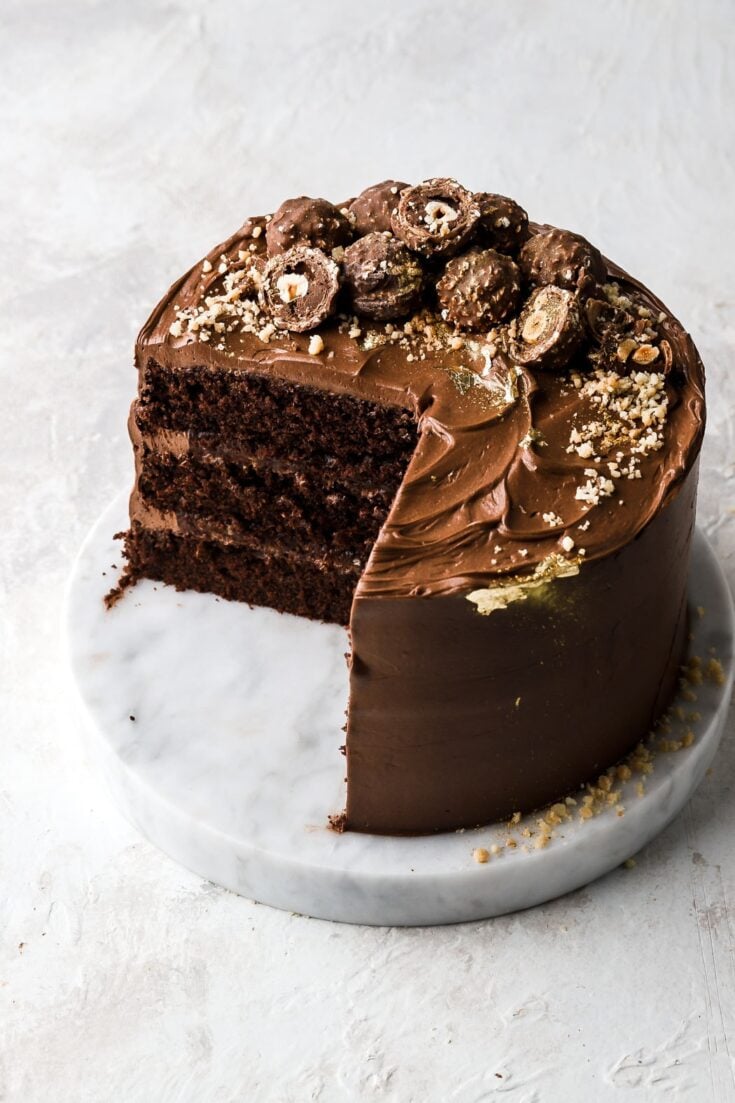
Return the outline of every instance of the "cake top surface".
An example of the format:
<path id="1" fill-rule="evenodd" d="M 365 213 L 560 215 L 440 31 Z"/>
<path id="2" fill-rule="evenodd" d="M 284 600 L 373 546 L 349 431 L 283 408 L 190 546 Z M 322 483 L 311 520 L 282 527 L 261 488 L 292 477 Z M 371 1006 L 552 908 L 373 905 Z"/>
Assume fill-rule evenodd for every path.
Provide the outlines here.
<path id="1" fill-rule="evenodd" d="M 152 357 L 174 370 L 197 364 L 235 372 L 252 371 L 411 410 L 418 420 L 419 441 L 358 588 L 358 595 L 407 596 L 463 592 L 483 612 L 492 611 L 494 589 L 576 572 L 581 564 L 608 555 L 628 542 L 654 517 L 683 480 L 697 457 L 704 426 L 704 372 L 690 337 L 653 294 L 610 262 L 579 234 L 529 222 L 525 211 L 509 197 L 468 191 L 452 180 L 437 178 L 414 187 L 393 180 L 374 185 L 346 205 L 302 197 L 286 201 L 273 216 L 252 218 L 168 290 L 139 335 L 138 365 Z"/>

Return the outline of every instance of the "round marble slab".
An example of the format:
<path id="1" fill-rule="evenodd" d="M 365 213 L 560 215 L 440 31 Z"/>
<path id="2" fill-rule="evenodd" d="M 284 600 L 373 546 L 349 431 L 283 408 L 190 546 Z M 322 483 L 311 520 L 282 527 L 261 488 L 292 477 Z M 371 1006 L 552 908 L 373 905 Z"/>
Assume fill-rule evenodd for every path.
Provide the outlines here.
<path id="1" fill-rule="evenodd" d="M 148 839 L 189 869 L 240 894 L 283 909 L 337 921 L 384 925 L 444 924 L 489 917 L 538 904 L 586 884 L 624 862 L 660 831 L 684 805 L 710 765 L 723 729 L 733 677 L 733 608 L 725 579 L 703 534 L 696 534 L 690 586 L 693 656 L 718 656 L 724 671 L 724 685 L 708 679 L 696 686 L 697 702 L 680 702 L 695 742 L 676 753 L 658 753 L 643 797 L 637 795 L 635 777 L 622 786 L 622 817 L 613 806 L 583 823 L 577 816 L 557 827 L 548 847 L 534 846 L 535 816 L 513 828 L 518 845 L 509 850 L 505 825 L 425 837 L 403 838 L 334 833 L 327 826 L 327 814 L 341 810 L 344 802 L 344 760 L 339 751 L 348 693 L 345 630 L 146 581 L 134 587 L 108 612 L 102 598 L 117 580 L 122 553 L 111 535 L 127 526 L 126 499 L 121 495 L 102 516 L 82 547 L 69 585 L 67 623 L 71 666 L 86 716 L 90 747 L 121 809 Z M 473 849 L 502 847 L 485 865 L 473 860 Z"/>

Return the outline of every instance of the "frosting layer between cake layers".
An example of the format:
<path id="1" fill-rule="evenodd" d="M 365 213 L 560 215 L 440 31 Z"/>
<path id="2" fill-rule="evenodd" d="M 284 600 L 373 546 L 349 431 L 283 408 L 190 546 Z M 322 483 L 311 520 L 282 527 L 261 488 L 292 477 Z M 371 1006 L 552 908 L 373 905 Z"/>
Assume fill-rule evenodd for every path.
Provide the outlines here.
<path id="1" fill-rule="evenodd" d="M 347 746 L 348 797 L 342 827 L 387 833 L 436 831 L 484 823 L 555 800 L 624 755 L 647 731 L 671 697 L 686 633 L 686 579 L 696 491 L 696 464 L 704 423 L 703 370 L 691 340 L 655 297 L 613 265 L 607 265 L 608 296 L 627 298 L 657 322 L 674 355 L 670 374 L 591 371 L 581 352 L 562 373 L 525 366 L 490 340 L 455 341 L 440 315 L 424 310 L 405 328 L 341 317 L 318 326 L 318 348 L 308 334 L 229 331 L 205 339 L 178 326 L 182 314 L 222 295 L 225 279 L 253 243 L 250 222 L 171 288 L 141 332 L 135 353 L 141 384 L 130 418 L 138 465 L 127 547 L 132 572 L 224 594 L 350 625 L 352 650 Z M 651 427 L 650 448 L 626 435 L 631 425 Z M 595 427 L 604 413 L 606 441 Z"/>

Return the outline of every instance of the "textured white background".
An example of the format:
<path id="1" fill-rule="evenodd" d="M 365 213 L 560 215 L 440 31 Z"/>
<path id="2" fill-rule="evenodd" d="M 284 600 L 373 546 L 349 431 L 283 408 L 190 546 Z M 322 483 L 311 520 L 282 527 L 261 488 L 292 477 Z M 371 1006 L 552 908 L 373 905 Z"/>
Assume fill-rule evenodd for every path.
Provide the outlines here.
<path id="1" fill-rule="evenodd" d="M 58 622 L 65 578 L 85 531 L 131 471 L 124 421 L 134 384 L 130 353 L 137 328 L 165 286 L 244 217 L 302 192 L 343 199 L 374 179 L 449 174 L 470 185 L 515 195 L 535 217 L 582 231 L 653 287 L 692 330 L 709 370 L 710 423 L 703 464 L 700 518 L 735 584 L 734 353 L 733 250 L 735 243 L 735 8 L 730 1 L 550 0 L 313 2 L 0 0 L 0 419 L 0 695 L 0 1100 L 24 1103 L 275 1101 L 446 1103 L 684 1100 L 705 1103 L 735 1100 L 735 764 L 730 736 L 709 779 L 679 819 L 628 869 L 552 905 L 492 922 L 426 930 L 348 928 L 278 913 L 201 882 L 144 843 L 115 813 L 81 761 L 59 645 Z"/>

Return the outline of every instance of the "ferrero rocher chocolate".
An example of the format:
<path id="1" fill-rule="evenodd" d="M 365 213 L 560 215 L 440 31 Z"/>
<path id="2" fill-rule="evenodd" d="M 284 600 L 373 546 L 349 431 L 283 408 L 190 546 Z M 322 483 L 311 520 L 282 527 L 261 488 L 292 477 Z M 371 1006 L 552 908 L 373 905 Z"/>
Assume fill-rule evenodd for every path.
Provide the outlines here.
<path id="1" fill-rule="evenodd" d="M 337 207 L 325 200 L 301 197 L 284 201 L 266 226 L 267 249 L 270 256 L 282 253 L 297 245 L 305 245 L 320 249 L 329 254 L 335 248 L 347 245 L 352 239 L 352 229 L 349 220 Z"/>
<path id="2" fill-rule="evenodd" d="M 296 246 L 270 258 L 265 266 L 259 293 L 261 303 L 277 328 L 299 333 L 314 329 L 332 314 L 339 287 L 339 267 L 319 249 L 302 246 Z"/>
<path id="3" fill-rule="evenodd" d="M 569 231 L 547 226 L 543 226 L 525 242 L 520 252 L 518 262 L 526 280 L 532 286 L 554 285 L 569 290 L 591 289 L 605 280 L 605 266 L 600 252 L 583 237 Z"/>
<path id="4" fill-rule="evenodd" d="M 480 216 L 480 212 L 473 195 L 455 181 L 447 178 L 434 178 L 419 185 L 407 188 L 401 192 L 396 210 L 392 216 L 391 223 L 394 234 L 413 250 L 427 257 L 453 255 L 471 238 Z"/>
<path id="5" fill-rule="evenodd" d="M 442 310 L 442 317 L 462 329 L 488 329 L 507 318 L 518 306 L 521 293 L 521 277 L 517 266 L 510 258 L 491 249 L 474 249 L 449 261 L 443 274 L 437 285 L 437 294 Z"/>
<path id="6" fill-rule="evenodd" d="M 399 181 L 387 180 L 366 189 L 349 204 L 348 213 L 356 235 L 363 236 L 376 232 L 391 231 L 391 221 L 398 204 L 400 192 L 409 186 Z"/>
<path id="7" fill-rule="evenodd" d="M 528 236 L 528 214 L 514 199 L 493 193 L 475 193 L 474 199 L 480 212 L 477 236 L 483 238 L 486 243 L 498 251 L 515 255 Z"/>
<path id="8" fill-rule="evenodd" d="M 359 239 L 346 249 L 343 259 L 344 282 L 351 298 L 352 307 L 358 315 L 378 320 L 394 319 L 404 316 L 420 305 L 423 271 L 417 258 L 388 232 L 373 232 Z"/>

